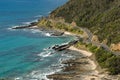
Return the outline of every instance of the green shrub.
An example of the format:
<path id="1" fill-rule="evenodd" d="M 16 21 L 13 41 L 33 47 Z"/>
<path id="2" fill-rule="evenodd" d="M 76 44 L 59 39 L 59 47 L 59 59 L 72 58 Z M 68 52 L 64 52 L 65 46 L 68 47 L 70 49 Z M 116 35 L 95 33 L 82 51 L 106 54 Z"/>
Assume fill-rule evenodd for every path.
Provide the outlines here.
<path id="1" fill-rule="evenodd" d="M 112 43 L 119 43 L 120 41 L 120 32 L 119 34 L 120 28 L 120 0 L 69 0 L 66 4 L 61 7 L 58 8 L 51 13 L 51 17 L 60 17 L 64 18 L 66 22 L 70 23 L 74 21 L 78 26 L 87 28 L 91 30 L 94 34 L 98 36 L 98 37 L 101 42 L 106 39 L 108 40 L 108 43 L 106 44 L 110 45 Z"/>

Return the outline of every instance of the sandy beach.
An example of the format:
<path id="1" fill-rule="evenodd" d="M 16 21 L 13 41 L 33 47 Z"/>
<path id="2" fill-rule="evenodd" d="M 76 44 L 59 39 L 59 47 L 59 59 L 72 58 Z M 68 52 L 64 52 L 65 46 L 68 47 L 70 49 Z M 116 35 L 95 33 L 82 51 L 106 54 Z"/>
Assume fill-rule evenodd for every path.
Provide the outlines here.
<path id="1" fill-rule="evenodd" d="M 51 79 L 54 80 L 120 80 L 120 76 L 116 75 L 116 76 L 107 75 L 109 74 L 102 69 L 100 67 L 95 58 L 94 53 L 89 52 L 91 51 L 80 49 L 78 49 L 73 46 L 69 47 L 69 48 L 65 50 L 66 54 L 70 54 L 74 56 L 76 56 L 76 58 L 65 61 L 64 61 L 61 63 L 66 65 L 61 72 L 58 72 L 54 74 L 46 76 L 51 80 Z M 50 28 L 50 30 L 43 28 L 41 28 L 37 26 L 33 26 L 28 29 L 38 29 L 43 31 L 47 31 L 49 34 L 49 32 L 53 32 L 53 35 L 51 36 L 58 36 L 67 35 L 76 36 L 76 38 L 83 37 L 81 38 L 86 37 L 86 33 L 82 34 L 83 35 L 78 35 L 67 31 L 55 30 L 51 30 Z"/>
<path id="2" fill-rule="evenodd" d="M 74 36 L 77 35 L 70 32 L 64 31 L 65 36 L 66 35 L 70 35 Z"/>
<path id="3" fill-rule="evenodd" d="M 78 49 L 72 46 L 72 47 L 69 48 L 70 50 L 78 51 L 79 53 L 82 54 L 83 56 L 85 56 L 85 59 L 83 59 L 83 61 L 87 61 L 89 63 L 84 65 L 84 64 L 80 65 L 80 68 L 83 68 L 85 70 L 85 72 L 82 72 L 87 74 L 81 74 L 80 75 L 79 74 L 75 76 L 75 77 L 73 78 L 74 80 L 99 80 L 100 79 L 99 72 L 96 68 L 97 68 L 97 66 L 93 60 L 90 59 L 91 56 L 92 56 L 93 53 L 89 52 L 90 51 L 80 50 L 80 49 Z M 81 59 L 78 60 L 80 63 Z M 88 73 L 86 73 L 87 71 Z M 87 59 L 85 60 L 85 59 Z"/>
<path id="4" fill-rule="evenodd" d="M 85 50 L 74 48 L 76 47 L 72 46 L 67 50 L 67 54 L 71 54 L 76 56 L 76 59 L 71 59 L 67 61 L 63 61 L 63 64 L 67 64 L 67 66 L 65 66 L 61 72 L 53 74 L 54 75 L 49 75 L 48 77 L 49 79 L 58 80 L 119 80 L 120 78 L 120 77 L 116 76 L 113 76 L 109 75 L 106 73 L 101 69 L 99 67 L 98 63 L 97 63 L 93 54 L 93 53 L 90 52 Z"/>

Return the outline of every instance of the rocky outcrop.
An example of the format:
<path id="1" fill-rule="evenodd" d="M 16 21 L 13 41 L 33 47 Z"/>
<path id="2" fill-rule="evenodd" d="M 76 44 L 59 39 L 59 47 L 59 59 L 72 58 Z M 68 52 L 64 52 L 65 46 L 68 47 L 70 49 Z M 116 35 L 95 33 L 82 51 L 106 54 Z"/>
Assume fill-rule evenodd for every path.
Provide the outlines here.
<path id="1" fill-rule="evenodd" d="M 55 31 L 55 32 L 50 35 L 52 36 L 61 36 L 65 33 L 63 32 Z"/>
<path id="2" fill-rule="evenodd" d="M 76 23 L 76 22 L 75 23 L 74 21 L 70 24 L 75 27 L 77 26 Z"/>
<path id="3" fill-rule="evenodd" d="M 79 41 L 77 40 L 75 40 L 68 43 L 69 44 L 60 45 L 56 45 L 53 47 L 51 48 L 57 51 L 62 51 L 66 49 L 75 44 Z"/>
<path id="4" fill-rule="evenodd" d="M 100 43 L 99 42 L 99 40 L 97 36 L 95 35 L 94 34 L 91 41 L 94 42 Z"/>
<path id="5" fill-rule="evenodd" d="M 120 51 L 120 43 L 116 44 L 111 44 L 110 48 L 111 48 L 112 51 Z"/>
<path id="6" fill-rule="evenodd" d="M 33 22 L 28 25 L 24 26 L 12 27 L 12 29 L 20 29 L 29 28 L 37 25 L 37 22 Z"/>
<path id="7" fill-rule="evenodd" d="M 57 51 L 61 51 L 66 49 L 70 47 L 70 45 L 66 44 L 64 45 L 59 45 L 61 46 L 57 45 L 56 45 L 53 47 L 51 48 Z"/>

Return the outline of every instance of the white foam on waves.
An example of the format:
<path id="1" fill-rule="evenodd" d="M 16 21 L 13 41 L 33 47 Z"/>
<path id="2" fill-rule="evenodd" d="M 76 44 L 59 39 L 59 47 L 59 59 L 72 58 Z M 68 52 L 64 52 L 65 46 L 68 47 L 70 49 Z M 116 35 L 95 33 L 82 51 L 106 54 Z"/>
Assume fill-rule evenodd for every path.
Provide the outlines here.
<path id="1" fill-rule="evenodd" d="M 52 52 L 47 51 L 46 52 L 42 52 L 39 54 L 37 55 L 44 58 L 47 57 L 52 56 L 51 53 Z"/>
<path id="2" fill-rule="evenodd" d="M 46 36 L 51 36 L 51 34 L 49 33 L 45 33 Z"/>
<path id="3" fill-rule="evenodd" d="M 13 26 L 6 29 L 8 30 L 13 31 L 17 30 L 12 28 L 14 28 L 22 26 L 23 25 L 18 25 L 20 26 Z"/>
<path id="4" fill-rule="evenodd" d="M 29 80 L 39 80 L 37 79 L 42 80 L 51 80 L 47 78 L 47 75 L 50 75 L 55 73 L 56 72 L 62 71 L 60 69 L 58 70 L 53 71 L 48 69 L 45 70 L 49 70 L 45 72 L 39 71 L 41 70 L 35 71 L 34 71 L 29 75 L 27 76 L 32 78 Z M 23 78 L 23 80 L 24 80 L 24 79 Z"/>
<path id="5" fill-rule="evenodd" d="M 40 31 L 42 32 L 42 35 L 47 36 L 49 36 L 50 38 L 51 34 L 49 33 L 44 31 Z"/>
<path id="6" fill-rule="evenodd" d="M 39 33 L 42 32 L 38 29 L 30 29 L 32 33 Z"/>
<path id="7" fill-rule="evenodd" d="M 38 20 L 36 19 L 31 21 L 25 22 L 24 22 L 21 24 L 28 25 L 29 25 L 33 22 L 38 22 Z"/>
<path id="8" fill-rule="evenodd" d="M 39 15 L 35 16 L 35 18 L 39 18 L 43 16 L 44 15 Z"/>

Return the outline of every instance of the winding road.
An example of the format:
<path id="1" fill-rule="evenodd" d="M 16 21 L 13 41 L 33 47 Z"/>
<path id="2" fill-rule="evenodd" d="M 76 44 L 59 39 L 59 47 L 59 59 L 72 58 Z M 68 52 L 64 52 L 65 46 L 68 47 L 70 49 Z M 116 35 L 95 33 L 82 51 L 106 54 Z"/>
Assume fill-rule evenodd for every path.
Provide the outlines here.
<path id="1" fill-rule="evenodd" d="M 117 56 L 120 56 L 120 52 L 115 52 L 110 49 L 108 45 L 101 43 L 97 42 L 93 42 L 92 40 L 93 36 L 92 32 L 86 28 L 81 28 L 83 27 L 74 26 L 77 27 L 83 31 L 84 32 L 85 32 L 88 38 L 85 40 L 84 41 L 84 42 L 89 43 L 91 43 L 95 45 L 96 46 L 97 46 L 104 48 L 106 51 L 113 52 L 111 53 Z M 50 19 L 50 21 L 55 22 L 55 23 L 60 22 L 67 25 L 72 25 L 68 23 L 67 23 L 62 20 L 61 21 L 57 20 Z M 81 35 L 80 35 L 81 37 L 83 36 Z"/>
<path id="2" fill-rule="evenodd" d="M 103 48 L 107 51 L 109 51 L 113 53 L 114 55 L 119 56 L 120 56 L 120 52 L 115 52 L 110 50 L 112 49 L 108 48 L 110 47 L 105 44 L 96 42 L 93 42 L 92 40 L 93 34 L 90 32 L 91 31 L 86 28 L 80 28 L 85 32 L 86 32 L 88 36 L 88 40 L 86 40 L 90 43 L 94 44 L 95 46 L 99 46 Z"/>

